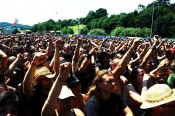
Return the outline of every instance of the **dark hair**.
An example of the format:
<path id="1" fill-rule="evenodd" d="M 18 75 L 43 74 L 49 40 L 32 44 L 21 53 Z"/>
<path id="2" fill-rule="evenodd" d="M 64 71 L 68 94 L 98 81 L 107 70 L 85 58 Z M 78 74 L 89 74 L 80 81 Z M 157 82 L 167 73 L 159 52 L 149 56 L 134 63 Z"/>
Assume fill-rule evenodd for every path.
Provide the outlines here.
<path id="1" fill-rule="evenodd" d="M 0 107 L 2 107 L 9 103 L 13 103 L 14 104 L 18 107 L 19 107 L 19 103 L 18 105 L 19 100 L 18 95 L 17 97 L 16 93 L 9 91 L 3 91 L 5 92 L 0 92 Z"/>
<path id="2" fill-rule="evenodd" d="M 135 66 L 131 72 L 129 76 L 128 81 L 126 84 L 127 84 L 131 83 L 132 85 L 138 93 L 140 93 L 139 86 L 138 88 L 137 79 L 136 81 L 138 73 L 138 69 L 144 69 L 142 68 L 138 65 L 139 66 Z"/>

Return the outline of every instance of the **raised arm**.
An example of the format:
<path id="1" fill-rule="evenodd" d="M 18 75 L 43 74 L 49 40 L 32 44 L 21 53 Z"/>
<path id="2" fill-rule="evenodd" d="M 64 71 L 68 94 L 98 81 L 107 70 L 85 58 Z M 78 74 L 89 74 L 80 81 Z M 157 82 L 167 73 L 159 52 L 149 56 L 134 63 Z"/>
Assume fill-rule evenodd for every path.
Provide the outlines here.
<path id="1" fill-rule="evenodd" d="M 79 50 L 81 45 L 82 39 L 81 38 L 78 38 L 77 42 L 78 41 L 76 46 L 74 54 L 72 60 L 72 71 L 73 75 L 77 75 L 75 73 L 76 69 L 76 65 L 78 61 L 79 57 Z"/>
<path id="2" fill-rule="evenodd" d="M 47 54 L 45 53 L 39 53 L 35 54 L 35 55 L 33 59 L 33 61 L 31 65 L 25 75 L 23 82 L 23 92 L 28 99 L 29 99 L 33 96 L 34 90 L 33 92 L 33 87 L 32 83 L 34 78 L 35 71 L 37 67 L 38 66 L 46 61 L 47 57 Z"/>
<path id="3" fill-rule="evenodd" d="M 117 66 L 116 67 L 112 72 L 115 78 L 119 78 L 121 74 L 129 62 L 131 57 L 131 55 L 133 51 L 137 46 L 140 41 L 140 39 L 138 38 L 136 39 L 135 39 L 131 47 L 130 48 L 125 54 L 119 62 Z"/>
<path id="4" fill-rule="evenodd" d="M 48 55 L 48 56 L 52 56 L 53 48 L 53 38 L 49 38 L 49 44 L 47 48 L 46 47 L 46 51 Z"/>
<path id="5" fill-rule="evenodd" d="M 60 94 L 62 87 L 62 86 L 69 76 L 69 74 L 71 67 L 71 63 L 66 62 L 66 63 L 61 64 L 60 67 L 60 71 L 59 71 L 60 73 L 56 79 L 49 93 L 48 97 L 45 102 L 42 108 L 41 115 L 42 116 L 53 116 L 55 113 L 55 108 L 58 97 Z"/>
<path id="6" fill-rule="evenodd" d="M 60 64 L 59 60 L 60 56 L 60 52 L 58 51 L 60 51 L 60 47 L 62 42 L 61 38 L 60 38 L 56 40 L 55 43 L 55 47 L 54 60 L 54 65 L 53 69 L 54 69 L 56 76 L 55 74 L 55 79 L 58 75 L 59 73 L 59 68 Z"/>
<path id="7" fill-rule="evenodd" d="M 150 59 L 151 55 L 151 53 L 152 53 L 154 48 L 156 47 L 158 40 L 158 36 L 156 34 L 154 37 L 154 43 L 153 44 L 144 57 L 140 65 L 141 67 L 145 68 L 149 59 Z"/>
<path id="8" fill-rule="evenodd" d="M 18 56 L 17 57 L 13 63 L 9 65 L 10 66 L 6 69 L 5 74 L 6 76 L 12 78 L 16 76 L 16 72 L 14 71 L 16 67 L 17 67 L 21 60 L 21 53 L 20 53 L 16 55 Z"/>
<path id="9" fill-rule="evenodd" d="M 7 66 L 8 58 L 6 54 L 0 49 L 0 56 L 1 60 L 0 63 L 2 72 L 4 72 L 6 70 Z"/>

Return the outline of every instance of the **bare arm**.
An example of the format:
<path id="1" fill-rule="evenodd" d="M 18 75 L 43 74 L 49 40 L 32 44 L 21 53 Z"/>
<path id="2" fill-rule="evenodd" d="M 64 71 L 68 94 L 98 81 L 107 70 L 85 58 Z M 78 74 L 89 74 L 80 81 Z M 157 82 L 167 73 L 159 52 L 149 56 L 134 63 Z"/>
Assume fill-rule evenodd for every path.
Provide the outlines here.
<path id="1" fill-rule="evenodd" d="M 47 48 L 46 47 L 46 51 L 48 55 L 48 56 L 52 56 L 53 49 L 53 45 L 52 41 L 53 41 L 51 37 L 49 40 L 49 44 Z"/>
<path id="2" fill-rule="evenodd" d="M 146 54 L 141 63 L 140 66 L 144 68 L 145 66 L 146 68 L 147 63 L 151 56 L 151 54 L 154 48 L 155 48 L 158 41 L 157 38 L 157 36 L 154 36 L 155 39 L 153 44 Z"/>
<path id="3" fill-rule="evenodd" d="M 62 87 L 63 84 L 66 84 L 62 81 L 66 81 L 69 75 L 69 74 L 71 67 L 71 63 L 63 63 L 65 64 L 61 64 L 60 67 L 60 73 L 56 79 L 49 93 L 48 97 L 45 102 L 42 108 L 41 115 L 42 116 L 53 116 L 55 112 L 55 108 L 58 97 L 60 94 Z"/>
<path id="4" fill-rule="evenodd" d="M 3 73 L 6 69 L 7 67 L 8 58 L 6 54 L 0 49 L 0 57 L 1 59 L 0 64 L 2 69 L 1 69 Z"/>
<path id="5" fill-rule="evenodd" d="M 128 106 L 124 109 L 123 113 L 124 111 L 125 116 L 133 116 L 133 114 L 130 108 Z"/>
<path id="6" fill-rule="evenodd" d="M 60 64 L 59 60 L 60 56 L 59 50 L 60 52 L 60 48 L 62 41 L 60 38 L 56 40 L 55 43 L 55 47 L 54 60 L 54 65 L 53 63 L 54 67 L 53 67 L 56 74 L 54 78 L 56 78 L 57 77 L 59 73 L 59 68 Z"/>
<path id="7" fill-rule="evenodd" d="M 26 73 L 23 81 L 23 92 L 28 99 L 30 99 L 33 95 L 34 91 L 33 90 L 32 82 L 34 78 L 34 74 L 37 67 L 39 65 L 45 62 L 47 58 L 47 54 L 45 53 L 39 53 L 35 54 L 32 64 Z"/>
<path id="8" fill-rule="evenodd" d="M 13 63 L 9 65 L 9 66 L 5 72 L 5 75 L 11 78 L 15 77 L 16 76 L 16 72 L 14 72 L 15 68 L 17 67 L 19 63 L 21 58 L 20 59 L 21 55 L 20 53 L 16 55 L 18 56 L 17 57 Z"/>
<path id="9" fill-rule="evenodd" d="M 142 84 L 141 95 L 139 94 L 131 84 L 128 84 L 125 89 L 126 91 L 126 92 L 130 93 L 128 94 L 131 99 L 139 105 L 141 105 L 145 100 L 145 93 L 147 90 L 148 89 L 147 85 L 148 79 L 151 77 L 147 74 L 144 74 L 143 80 Z M 125 97 L 127 97 L 126 95 Z"/>
<path id="10" fill-rule="evenodd" d="M 125 52 L 125 54 L 119 62 L 119 63 L 116 67 L 112 72 L 115 78 L 119 78 L 120 76 L 120 75 L 125 68 L 129 62 L 131 57 L 131 55 L 133 51 L 137 46 L 137 43 L 141 40 L 139 39 L 135 39 L 132 46 L 130 48 L 127 52 L 126 54 Z"/>
<path id="11" fill-rule="evenodd" d="M 78 44 L 76 46 L 74 54 L 72 60 L 72 69 L 73 75 L 77 75 L 75 73 L 76 69 L 76 65 L 78 61 L 79 57 L 79 51 L 82 40 L 81 38 L 78 38 Z"/>

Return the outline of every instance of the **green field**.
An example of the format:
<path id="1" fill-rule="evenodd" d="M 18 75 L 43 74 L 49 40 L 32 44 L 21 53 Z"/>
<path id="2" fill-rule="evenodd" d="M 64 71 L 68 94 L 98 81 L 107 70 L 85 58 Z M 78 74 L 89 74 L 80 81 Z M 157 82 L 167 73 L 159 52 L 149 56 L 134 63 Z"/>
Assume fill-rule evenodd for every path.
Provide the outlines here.
<path id="1" fill-rule="evenodd" d="M 73 28 L 74 34 L 78 34 L 78 25 L 74 26 L 68 26 L 68 28 Z M 84 27 L 86 27 L 86 25 L 84 25 L 80 24 L 79 26 L 79 30 L 83 28 Z"/>

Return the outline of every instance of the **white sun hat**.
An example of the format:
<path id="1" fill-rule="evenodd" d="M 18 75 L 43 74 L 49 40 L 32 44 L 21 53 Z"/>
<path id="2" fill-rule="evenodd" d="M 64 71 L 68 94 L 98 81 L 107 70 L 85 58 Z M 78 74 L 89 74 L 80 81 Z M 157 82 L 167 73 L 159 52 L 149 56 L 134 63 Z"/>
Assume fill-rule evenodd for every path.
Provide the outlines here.
<path id="1" fill-rule="evenodd" d="M 70 88 L 68 88 L 68 86 L 63 85 L 59 96 L 58 98 L 61 99 L 65 99 L 69 97 L 75 97 L 75 96 L 72 92 Z"/>
<path id="2" fill-rule="evenodd" d="M 140 108 L 142 109 L 146 109 L 161 105 L 162 105 L 175 100 L 175 90 L 170 88 L 167 84 L 155 84 L 146 91 L 145 101 L 141 106 Z"/>

